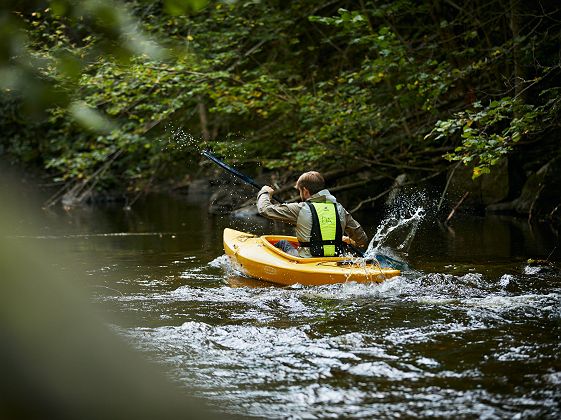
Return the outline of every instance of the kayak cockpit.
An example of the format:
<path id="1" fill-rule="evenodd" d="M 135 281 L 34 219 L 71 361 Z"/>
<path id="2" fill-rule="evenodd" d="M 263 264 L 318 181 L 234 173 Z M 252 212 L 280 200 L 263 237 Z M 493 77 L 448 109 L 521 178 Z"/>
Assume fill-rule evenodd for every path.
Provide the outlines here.
<path id="1" fill-rule="evenodd" d="M 313 257 L 307 258 L 303 257 L 293 256 L 283 251 L 275 246 L 279 241 L 283 240 L 287 241 L 296 248 L 300 247 L 299 244 L 294 236 L 272 235 L 262 235 L 260 238 L 264 246 L 269 250 L 279 255 L 288 260 L 298 263 L 305 264 L 323 262 L 333 262 L 348 261 L 349 258 L 344 256 L 338 257 Z"/>

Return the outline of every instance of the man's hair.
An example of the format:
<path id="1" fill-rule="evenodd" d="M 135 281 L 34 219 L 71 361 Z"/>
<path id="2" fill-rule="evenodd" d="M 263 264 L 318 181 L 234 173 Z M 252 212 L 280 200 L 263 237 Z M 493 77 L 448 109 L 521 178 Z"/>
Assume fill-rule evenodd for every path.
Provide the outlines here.
<path id="1" fill-rule="evenodd" d="M 297 189 L 305 188 L 309 191 L 311 195 L 315 194 L 325 188 L 325 181 L 323 177 L 319 172 L 313 171 L 309 171 L 301 175 L 297 181 L 296 186 Z"/>

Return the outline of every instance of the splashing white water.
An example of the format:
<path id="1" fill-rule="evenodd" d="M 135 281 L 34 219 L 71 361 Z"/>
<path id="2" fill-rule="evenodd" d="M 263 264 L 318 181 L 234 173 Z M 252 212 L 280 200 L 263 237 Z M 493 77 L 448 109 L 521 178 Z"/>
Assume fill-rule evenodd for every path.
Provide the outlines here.
<path id="1" fill-rule="evenodd" d="M 391 250 L 394 249 L 407 251 L 425 215 L 425 211 L 423 207 L 418 207 L 410 210 L 409 214 L 392 215 L 383 220 L 378 227 L 376 232 L 369 244 L 364 257 L 374 257 L 383 250 L 383 254 L 392 254 Z M 387 246 L 387 244 L 396 239 L 398 240 L 398 245 Z"/>
<path id="2" fill-rule="evenodd" d="M 409 245 L 415 234 L 422 219 L 423 219 L 425 212 L 422 207 L 418 207 L 410 217 L 404 217 L 398 218 L 394 216 L 391 216 L 382 221 L 378 228 L 376 233 L 370 243 L 368 249 L 376 250 L 383 246 L 393 233 L 398 231 L 402 232 L 405 231 L 406 233 L 405 239 L 395 248 L 402 249 Z"/>

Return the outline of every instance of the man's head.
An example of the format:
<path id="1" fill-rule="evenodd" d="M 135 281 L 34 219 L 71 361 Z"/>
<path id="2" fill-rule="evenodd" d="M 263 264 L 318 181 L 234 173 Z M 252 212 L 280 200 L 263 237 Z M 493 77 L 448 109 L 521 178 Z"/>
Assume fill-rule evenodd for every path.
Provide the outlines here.
<path id="1" fill-rule="evenodd" d="M 311 196 L 324 189 L 325 185 L 325 181 L 322 175 L 319 172 L 313 171 L 302 173 L 296 183 L 296 188 L 300 193 L 302 200 L 305 200 Z"/>

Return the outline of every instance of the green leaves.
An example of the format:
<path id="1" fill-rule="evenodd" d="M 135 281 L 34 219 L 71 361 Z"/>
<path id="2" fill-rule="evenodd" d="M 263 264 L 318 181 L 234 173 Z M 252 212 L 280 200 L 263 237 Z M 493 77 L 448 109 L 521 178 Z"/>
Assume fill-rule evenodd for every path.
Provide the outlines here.
<path id="1" fill-rule="evenodd" d="M 510 97 L 504 97 L 499 100 L 494 100 L 485 106 L 478 102 L 474 103 L 472 109 L 455 113 L 452 118 L 438 121 L 432 131 L 426 135 L 425 139 L 444 141 L 460 137 L 462 143 L 455 148 L 453 152 L 446 154 L 445 158 L 451 161 L 461 161 L 464 165 L 473 166 L 473 178 L 489 172 L 491 167 L 499 162 L 501 158 L 511 152 L 515 144 L 525 135 L 536 130 L 540 119 L 546 114 L 545 109 L 522 103 Z"/>
<path id="2" fill-rule="evenodd" d="M 327 2 L 316 0 L 301 2 L 174 0 L 161 1 L 52 0 L 48 9 L 27 10 L 12 0 L 12 10 L 0 9 L 0 88 L 2 92 L 0 132 L 6 133 L 1 150 L 21 158 L 46 162 L 51 170 L 65 179 L 87 179 L 110 156 L 116 156 L 103 186 L 120 185 L 135 191 L 150 180 L 185 174 L 190 149 L 203 145 L 236 155 L 237 159 L 283 169 L 330 169 L 355 164 L 384 164 L 384 176 L 392 177 L 405 168 L 438 171 L 448 164 L 438 147 L 448 147 L 447 159 L 473 165 L 475 177 L 486 172 L 541 122 L 553 124 L 560 107 L 559 92 L 551 81 L 544 82 L 546 73 L 557 71 L 555 37 L 540 35 L 559 33 L 537 27 L 535 36 L 513 40 L 509 36 L 509 13 L 496 10 L 495 4 L 481 2 L 469 8 L 458 8 L 447 2 L 415 2 L 408 0 L 349 2 Z M 506 91 L 513 84 L 513 47 L 518 48 L 545 70 L 525 78 L 526 88 L 546 89 L 543 95 L 534 94 L 533 106 L 523 104 Z M 170 147 L 171 127 L 181 127 L 191 139 L 185 147 Z M 43 125 L 21 123 L 26 109 L 44 112 L 49 121 Z M 524 61 L 527 69 L 535 63 Z"/>
<path id="3" fill-rule="evenodd" d="M 190 12 L 197 12 L 203 9 L 207 4 L 209 0 L 164 0 L 165 9 L 167 13 L 174 16 L 178 16 L 183 15 Z"/>
<path id="4" fill-rule="evenodd" d="M 308 18 L 310 22 L 315 22 L 327 25 L 332 25 L 340 28 L 345 31 L 351 31 L 355 29 L 363 26 L 367 24 L 367 20 L 360 12 L 356 11 L 351 12 L 348 10 L 340 7 L 337 11 L 339 15 L 338 17 L 332 17 L 310 16 Z"/>

